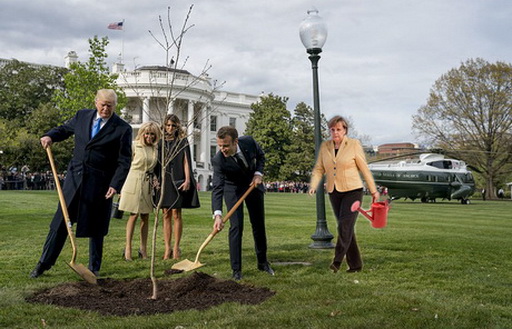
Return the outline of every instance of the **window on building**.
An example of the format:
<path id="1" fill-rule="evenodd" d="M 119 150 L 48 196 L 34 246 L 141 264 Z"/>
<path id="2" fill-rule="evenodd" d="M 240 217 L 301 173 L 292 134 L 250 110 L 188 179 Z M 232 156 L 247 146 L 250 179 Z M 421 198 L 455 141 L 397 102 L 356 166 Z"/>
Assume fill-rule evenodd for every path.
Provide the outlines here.
<path id="1" fill-rule="evenodd" d="M 214 157 L 217 151 L 217 146 L 210 146 L 210 160 Z"/>
<path id="2" fill-rule="evenodd" d="M 193 152 L 192 152 L 193 154 L 192 155 L 193 161 L 197 162 L 197 151 L 198 147 L 195 143 L 193 146 Z"/>
<path id="3" fill-rule="evenodd" d="M 236 118 L 232 117 L 230 117 L 229 120 L 229 125 L 235 128 L 236 128 Z"/>
<path id="4" fill-rule="evenodd" d="M 210 131 L 217 131 L 217 116 L 210 116 Z"/>

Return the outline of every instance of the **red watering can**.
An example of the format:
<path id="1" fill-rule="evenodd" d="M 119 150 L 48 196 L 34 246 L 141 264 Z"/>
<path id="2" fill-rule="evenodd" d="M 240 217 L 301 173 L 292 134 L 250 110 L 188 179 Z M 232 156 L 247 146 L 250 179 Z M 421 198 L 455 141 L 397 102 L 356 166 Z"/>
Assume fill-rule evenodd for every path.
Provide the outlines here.
<path id="1" fill-rule="evenodd" d="M 361 205 L 360 201 L 355 201 L 351 207 L 352 212 L 358 211 L 370 220 L 372 227 L 377 228 L 382 228 L 386 226 L 387 222 L 387 217 L 390 206 L 389 205 L 389 200 L 384 201 L 376 202 L 371 204 L 371 209 L 367 211 L 361 209 L 360 205 Z"/>

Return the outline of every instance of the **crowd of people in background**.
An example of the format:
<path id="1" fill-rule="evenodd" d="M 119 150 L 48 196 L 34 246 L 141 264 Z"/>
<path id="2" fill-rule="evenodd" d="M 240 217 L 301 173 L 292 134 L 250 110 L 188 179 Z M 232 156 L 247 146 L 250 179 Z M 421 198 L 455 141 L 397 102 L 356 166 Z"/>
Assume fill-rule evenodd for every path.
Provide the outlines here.
<path id="1" fill-rule="evenodd" d="M 309 187 L 309 183 L 305 182 L 285 181 L 276 181 L 272 182 L 269 182 L 265 183 L 266 191 L 269 192 L 280 192 L 301 193 L 307 193 Z"/>
<path id="2" fill-rule="evenodd" d="M 13 170 L 2 170 L 0 173 L 0 190 L 54 190 L 55 186 L 54 179 L 51 171 L 43 172 L 24 172 Z M 61 173 L 63 174 L 59 174 L 59 179 L 62 184 L 66 173 Z"/>
<path id="3" fill-rule="evenodd" d="M 27 173 L 7 171 L 5 170 L 0 173 L 0 190 L 54 190 L 55 186 L 52 173 L 51 171 L 43 172 L 33 172 L 35 173 L 25 172 Z M 287 181 L 273 181 L 264 183 L 267 192 L 288 193 L 307 193 L 309 186 L 309 182 Z M 381 194 L 386 195 L 387 193 L 387 188 L 379 186 L 378 189 Z M 59 175 L 61 185 L 65 177 L 65 173 Z M 368 194 L 366 190 L 364 194 Z"/>
<path id="4" fill-rule="evenodd" d="M 51 171 L 43 172 L 33 172 L 35 173 L 27 172 L 26 173 L 15 171 L 9 171 L 5 170 L 0 173 L 0 190 L 55 190 L 55 185 Z M 287 181 L 273 181 L 271 182 L 266 182 L 265 187 L 267 192 L 290 193 L 307 193 L 309 186 L 309 182 Z M 58 176 L 62 185 L 66 173 L 63 173 Z"/>

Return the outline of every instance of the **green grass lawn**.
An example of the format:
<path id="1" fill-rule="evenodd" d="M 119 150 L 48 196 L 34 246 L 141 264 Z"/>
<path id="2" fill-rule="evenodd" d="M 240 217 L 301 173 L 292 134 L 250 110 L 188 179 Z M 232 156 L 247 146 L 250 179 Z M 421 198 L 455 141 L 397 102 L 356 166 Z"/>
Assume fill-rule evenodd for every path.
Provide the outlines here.
<path id="1" fill-rule="evenodd" d="M 356 228 L 365 266 L 362 273 L 346 273 L 344 269 L 335 275 L 327 269 L 334 251 L 308 249 L 315 229 L 316 213 L 315 199 L 303 194 L 266 194 L 266 205 L 269 260 L 275 264 L 276 276 L 272 277 L 257 270 L 249 221 L 246 217 L 243 257 L 243 283 L 272 289 L 277 294 L 260 305 L 244 305 L 229 303 L 204 311 L 182 311 L 164 315 L 123 317 L 103 316 L 96 313 L 45 305 L 29 304 L 23 299 L 37 290 L 81 279 L 66 265 L 71 256 L 68 243 L 54 268 L 38 279 L 30 279 L 28 275 L 38 260 L 58 199 L 55 191 L 0 191 L 0 328 L 90 328 L 279 328 L 512 328 L 512 202 L 474 200 L 469 206 L 454 202 L 425 203 L 406 201 L 393 201 L 386 229 L 373 229 L 366 217 L 360 216 Z M 122 259 L 125 220 L 113 219 L 106 240 L 102 276 L 117 279 L 149 277 L 149 261 L 137 260 L 127 263 Z M 199 247 L 212 229 L 209 193 L 200 193 L 202 208 L 184 211 L 183 257 L 193 260 Z M 229 279 L 231 274 L 227 241 L 227 230 L 223 230 L 206 248 L 201 255 L 201 262 L 207 264 L 199 270 L 220 279 Z M 174 262 L 161 260 L 164 245 L 160 227 L 157 248 L 156 274 L 163 279 L 176 279 L 191 272 L 170 277 L 162 275 Z M 87 264 L 88 239 L 78 239 L 78 263 Z M 329 202 L 326 208 L 329 229 L 335 236 L 335 224 Z M 278 265 L 279 262 L 305 262 L 311 265 Z M 369 199 L 365 199 L 364 208 L 368 207 Z M 134 239 L 137 247 L 138 231 Z"/>

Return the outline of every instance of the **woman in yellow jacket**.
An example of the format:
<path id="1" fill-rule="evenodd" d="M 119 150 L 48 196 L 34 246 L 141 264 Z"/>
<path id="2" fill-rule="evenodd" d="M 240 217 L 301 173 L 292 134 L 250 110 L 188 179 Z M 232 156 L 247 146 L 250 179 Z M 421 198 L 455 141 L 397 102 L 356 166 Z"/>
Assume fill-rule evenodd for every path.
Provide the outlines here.
<path id="1" fill-rule="evenodd" d="M 154 122 L 145 122 L 139 129 L 136 139 L 132 145 L 132 160 L 129 172 L 121 191 L 121 196 L 119 209 L 130 213 L 126 226 L 126 244 L 123 253 L 123 257 L 128 261 L 132 261 L 132 242 L 136 221 L 140 214 L 141 219 L 140 226 L 140 247 L 138 253 L 139 257 L 144 259 L 147 258 L 147 245 L 149 218 L 149 213 L 153 212 L 152 189 L 153 182 L 152 179 L 153 170 L 157 162 L 157 156 L 158 152 L 157 147 L 161 134 L 159 125 Z"/>
<path id="2" fill-rule="evenodd" d="M 347 138 L 348 128 L 347 120 L 340 116 L 334 116 L 328 123 L 331 139 L 322 143 L 316 163 L 313 169 L 309 193 L 313 196 L 324 174 L 326 179 L 325 184 L 337 222 L 337 228 L 338 234 L 333 261 L 329 268 L 335 273 L 340 269 L 342 261 L 346 257 L 348 268 L 347 272 L 360 272 L 363 265 L 354 230 L 356 220 L 358 212 L 351 212 L 351 206 L 356 201 L 362 201 L 363 193 L 363 183 L 360 176 L 361 173 L 372 196 L 373 202 L 378 201 L 380 196 L 371 173 L 366 162 L 365 155 L 359 140 Z"/>

